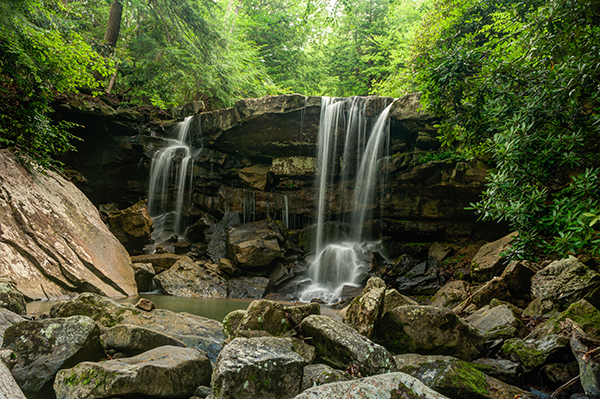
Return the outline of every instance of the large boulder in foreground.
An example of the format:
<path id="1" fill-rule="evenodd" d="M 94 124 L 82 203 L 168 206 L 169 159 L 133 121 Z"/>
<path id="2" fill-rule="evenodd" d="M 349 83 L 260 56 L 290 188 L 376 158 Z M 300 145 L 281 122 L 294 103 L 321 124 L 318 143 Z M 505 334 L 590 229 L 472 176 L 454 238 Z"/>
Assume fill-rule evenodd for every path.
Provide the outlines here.
<path id="1" fill-rule="evenodd" d="M 312 315 L 304 319 L 301 326 L 305 336 L 312 337 L 311 344 L 316 347 L 318 355 L 323 362 L 335 368 L 344 369 L 353 365 L 358 366 L 359 372 L 364 376 L 386 373 L 395 370 L 395 364 L 392 356 L 388 350 L 361 335 L 357 331 L 341 322 L 326 316 Z"/>
<path id="2" fill-rule="evenodd" d="M 124 353 L 129 356 L 134 356 L 155 348 L 163 346 L 172 346 L 185 347 L 186 345 L 182 342 L 170 336 L 148 328 L 125 324 L 119 324 L 109 329 L 106 333 L 102 335 L 103 346 L 108 349 L 112 349 Z"/>
<path id="3" fill-rule="evenodd" d="M 0 274 L 10 275 L 18 289 L 28 298 L 36 300 L 55 299 L 74 296 L 78 292 L 92 291 L 111 297 L 122 297 L 136 295 L 137 291 L 129 254 L 100 218 L 99 212 L 77 187 L 54 172 L 29 172 L 17 162 L 13 154 L 7 150 L 0 150 L 0 184 L 2 188 L 0 195 L 0 213 L 2 217 L 2 235 L 0 239 Z"/>
<path id="4" fill-rule="evenodd" d="M 68 399 L 75 398 L 98 399 L 114 397 L 138 397 L 189 398 L 198 386 L 209 384 L 212 371 L 211 363 L 204 353 L 195 349 L 169 346 L 163 346 L 133 357 L 97 363 L 89 362 L 83 362 L 70 369 L 62 370 L 58 373 L 54 385 L 57 399 Z"/>
<path id="5" fill-rule="evenodd" d="M 394 372 L 346 382 L 339 382 L 322 385 L 306 390 L 293 399 L 312 399 L 319 398 L 338 399 L 357 398 L 370 399 L 391 398 L 414 399 L 449 399 L 445 396 L 436 392 L 415 378 L 407 374 L 399 372 Z"/>
<path id="6" fill-rule="evenodd" d="M 482 334 L 459 317 L 449 309 L 429 306 L 400 306 L 384 314 L 379 324 L 378 333 L 380 340 L 386 344 L 388 349 L 397 354 L 408 353 L 452 355 L 464 360 L 473 360 L 479 355 L 484 343 L 484 338 Z"/>
<path id="7" fill-rule="evenodd" d="M 258 338 L 236 338 L 224 348 L 218 356 L 212 381 L 213 394 L 216 399 L 243 398 L 280 399 L 291 398 L 300 393 L 303 370 L 308 363 L 306 359 L 296 352 L 292 338 L 256 337 Z"/>
<path id="8" fill-rule="evenodd" d="M 385 282 L 381 279 L 377 277 L 371 277 L 368 282 L 362 294 L 354 298 L 348 307 L 345 313 L 344 322 L 355 329 L 361 334 L 370 339 L 373 334 L 381 313 L 381 309 L 383 306 L 386 290 Z"/>
<path id="9" fill-rule="evenodd" d="M 119 324 L 130 324 L 148 328 L 168 335 L 182 342 L 188 346 L 205 351 L 210 359 L 214 361 L 220 350 L 224 339 L 222 328 L 222 323 L 205 317 L 191 315 L 186 313 L 177 313 L 167 310 L 155 309 L 148 312 L 142 311 L 129 304 L 120 304 L 110 299 L 86 292 L 75 299 L 59 303 L 53 306 L 50 311 L 51 317 L 63 317 L 75 315 L 88 315 L 104 327 L 113 327 Z"/>
<path id="10" fill-rule="evenodd" d="M 104 358 L 105 354 L 100 341 L 100 329 L 93 319 L 85 316 L 73 316 L 73 317 L 21 322 L 10 327 L 6 331 L 4 337 L 3 348 L 13 350 L 17 356 L 17 361 L 12 370 L 12 374 L 25 394 L 29 397 L 36 398 L 53 398 L 52 385 L 55 375 L 59 369 L 71 367 L 82 361 L 97 361 Z"/>

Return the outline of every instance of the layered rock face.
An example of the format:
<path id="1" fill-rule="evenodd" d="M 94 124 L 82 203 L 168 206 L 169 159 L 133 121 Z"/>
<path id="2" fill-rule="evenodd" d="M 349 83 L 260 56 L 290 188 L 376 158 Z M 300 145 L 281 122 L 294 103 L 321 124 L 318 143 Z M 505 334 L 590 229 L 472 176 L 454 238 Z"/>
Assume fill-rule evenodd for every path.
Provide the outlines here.
<path id="1" fill-rule="evenodd" d="M 122 297 L 138 294 L 130 258 L 124 247 L 110 232 L 94 206 L 76 186 L 52 171 L 41 173 L 36 171 L 28 172 L 8 150 L 2 150 L 0 163 L 2 172 L 0 179 L 2 190 L 0 194 L 0 212 L 2 216 L 2 234 L 0 240 L 0 274 L 9 275 L 17 288 L 27 299 L 47 299 L 73 296 L 78 292 L 93 292 L 112 297 Z"/>

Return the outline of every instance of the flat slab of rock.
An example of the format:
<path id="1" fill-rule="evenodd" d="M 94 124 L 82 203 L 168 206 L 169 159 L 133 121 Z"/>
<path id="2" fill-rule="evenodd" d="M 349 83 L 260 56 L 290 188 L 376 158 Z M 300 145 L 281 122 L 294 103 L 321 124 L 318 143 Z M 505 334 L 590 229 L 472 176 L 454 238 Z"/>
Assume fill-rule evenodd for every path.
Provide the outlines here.
<path id="1" fill-rule="evenodd" d="M 318 386 L 307 390 L 298 395 L 293 399 L 314 399 L 318 398 L 339 399 L 372 399 L 391 398 L 414 399 L 447 399 L 449 398 L 433 390 L 415 378 L 407 374 L 399 372 L 378 375 L 353 381 L 332 383 Z"/>
<path id="2" fill-rule="evenodd" d="M 59 371 L 54 384 L 57 399 L 66 399 L 77 398 L 96 399 L 134 395 L 144 395 L 152 397 L 189 398 L 198 386 L 209 384 L 212 371 L 211 363 L 204 353 L 195 349 L 167 346 L 163 346 L 133 357 L 107 361 L 98 363 L 88 362 L 81 363 L 72 368 Z"/>
<path id="3" fill-rule="evenodd" d="M 485 282 L 495 276 L 500 276 L 508 264 L 504 258 L 501 255 L 506 249 L 517 235 L 518 233 L 514 232 L 500 239 L 482 246 L 473 259 L 471 263 L 471 275 L 474 280 L 481 282 Z"/>
<path id="4" fill-rule="evenodd" d="M 339 321 L 326 316 L 312 315 L 304 319 L 301 326 L 305 336 L 312 337 L 311 344 L 316 347 L 318 355 L 326 364 L 339 369 L 345 369 L 353 364 L 357 365 L 361 374 L 366 376 L 395 371 L 395 364 L 392 356 L 386 348 L 373 342 L 361 335 L 355 330 Z"/>
<path id="5" fill-rule="evenodd" d="M 157 274 L 169 269 L 178 261 L 186 257 L 187 256 L 168 253 L 154 253 L 156 254 L 151 254 L 132 256 L 131 258 L 133 263 L 150 263 Z"/>
<path id="6" fill-rule="evenodd" d="M 291 398 L 300 393 L 303 371 L 308 362 L 299 354 L 295 352 L 293 340 L 289 338 L 263 337 L 255 338 L 236 338 L 227 345 L 218 356 L 212 380 L 213 395 L 217 399 L 242 398 L 281 399 Z"/>
<path id="7" fill-rule="evenodd" d="M 0 195 L 0 213 L 2 217 L 2 235 L 0 239 L 0 274 L 10 275 L 19 291 L 31 299 L 55 299 L 75 296 L 76 292 L 95 291 L 110 297 L 121 297 L 137 295 L 137 290 L 129 254 L 100 218 L 99 212 L 83 193 L 73 184 L 52 171 L 28 173 L 16 160 L 12 153 L 6 150 L 0 150 L 0 184 L 2 188 Z"/>
<path id="8" fill-rule="evenodd" d="M 65 318 L 57 318 L 22 322 L 9 327 L 6 331 L 4 336 L 3 349 L 11 349 L 17 356 L 17 361 L 12 370 L 13 376 L 25 394 L 39 398 L 52 397 L 52 384 L 56 373 L 59 369 L 72 366 L 83 361 L 97 361 L 104 358 L 105 354 L 100 341 L 100 329 L 92 318 L 85 316 L 73 316 Z"/>
<path id="9" fill-rule="evenodd" d="M 173 264 L 170 269 L 155 276 L 154 280 L 163 292 L 168 295 L 187 297 L 210 298 L 227 298 L 227 281 L 215 274 L 211 273 L 201 265 L 192 261 L 189 257 L 184 257 Z"/>
<path id="10" fill-rule="evenodd" d="M 397 354 L 408 353 L 452 355 L 465 360 L 472 360 L 476 358 L 483 346 L 484 338 L 482 334 L 459 317 L 450 309 L 427 306 L 401 306 L 385 313 L 380 321 L 378 329 L 378 336 L 382 342 L 386 344 L 389 350 Z"/>
<path id="11" fill-rule="evenodd" d="M 129 356 L 134 356 L 155 348 L 162 346 L 173 346 L 186 347 L 184 343 L 170 336 L 148 328 L 126 324 L 120 324 L 110 329 L 101 337 L 105 348 L 112 349 L 122 352 Z"/>

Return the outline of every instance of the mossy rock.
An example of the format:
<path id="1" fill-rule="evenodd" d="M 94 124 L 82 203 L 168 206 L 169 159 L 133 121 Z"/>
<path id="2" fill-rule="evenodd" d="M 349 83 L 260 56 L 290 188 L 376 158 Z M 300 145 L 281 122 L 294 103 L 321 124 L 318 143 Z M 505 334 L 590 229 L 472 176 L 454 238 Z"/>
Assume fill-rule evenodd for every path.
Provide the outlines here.
<path id="1" fill-rule="evenodd" d="M 320 304 L 314 303 L 298 306 L 287 306 L 277 302 L 266 300 L 258 300 L 251 303 L 247 309 L 246 313 L 240 321 L 238 328 L 240 330 L 263 330 L 274 336 L 291 336 L 295 334 L 294 327 L 290 321 L 292 320 L 299 324 L 307 316 L 320 314 Z"/>
<path id="2" fill-rule="evenodd" d="M 561 322 L 563 322 L 568 318 L 577 323 L 590 338 L 595 339 L 600 339 L 600 310 L 593 306 L 586 300 L 583 299 L 572 304 L 563 312 L 551 318 L 547 321 L 539 326 L 525 338 L 530 339 L 540 339 L 546 336 L 559 333 L 561 330 Z"/>
<path id="3" fill-rule="evenodd" d="M 500 351 L 500 356 L 511 360 L 520 363 L 525 371 L 528 372 L 538 368 L 545 364 L 562 360 L 569 359 L 570 351 L 568 338 L 554 334 L 543 338 L 539 340 L 523 340 L 516 338 L 506 340 Z"/>
<path id="4" fill-rule="evenodd" d="M 238 328 L 242 320 L 248 311 L 245 310 L 236 310 L 227 314 L 223 320 L 223 333 L 226 338 L 233 338 L 235 332 Z"/>

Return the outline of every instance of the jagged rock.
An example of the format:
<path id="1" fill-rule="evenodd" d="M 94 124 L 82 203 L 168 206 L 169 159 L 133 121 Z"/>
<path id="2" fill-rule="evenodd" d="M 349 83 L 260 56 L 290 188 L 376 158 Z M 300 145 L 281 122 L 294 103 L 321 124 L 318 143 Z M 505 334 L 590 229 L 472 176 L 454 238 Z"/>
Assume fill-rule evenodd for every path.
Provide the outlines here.
<path id="1" fill-rule="evenodd" d="M 63 317 L 82 314 L 90 316 L 101 325 L 109 328 L 119 324 L 130 324 L 148 328 L 168 335 L 183 342 L 189 347 L 197 348 L 206 352 L 211 360 L 214 362 L 224 340 L 222 323 L 208 318 L 182 313 L 176 313 L 168 310 L 156 309 L 149 312 L 141 311 L 132 305 L 124 304 L 119 304 L 112 300 L 94 294 L 86 293 L 75 299 L 59 303 L 52 307 L 50 313 L 51 317 Z"/>
<path id="2" fill-rule="evenodd" d="M 538 340 L 529 339 L 523 340 L 516 338 L 507 340 L 503 345 L 499 355 L 521 364 L 525 372 L 529 372 L 547 363 L 562 362 L 567 362 L 571 359 L 570 356 L 569 339 L 563 336 L 552 334 Z"/>
<path id="3" fill-rule="evenodd" d="M 18 289 L 10 276 L 0 275 L 0 308 L 4 308 L 13 312 L 21 315 L 26 313 L 26 304 L 24 296 Z"/>
<path id="4" fill-rule="evenodd" d="M 438 242 L 433 242 L 428 250 L 428 259 L 432 259 L 438 262 L 438 263 L 445 259 L 452 251 L 452 247 L 450 245 Z"/>
<path id="5" fill-rule="evenodd" d="M 0 348 L 3 342 L 3 337 L 6 329 L 11 326 L 22 321 L 25 321 L 25 319 L 19 315 L 9 310 L 4 308 L 0 308 Z"/>
<path id="6" fill-rule="evenodd" d="M 146 311 L 150 311 L 156 308 L 155 304 L 151 301 L 147 299 L 143 298 L 140 298 L 138 302 L 135 305 L 136 308 Z"/>
<path id="7" fill-rule="evenodd" d="M 268 265 L 277 258 L 282 256 L 283 252 L 279 244 L 278 238 L 278 234 L 262 221 L 238 226 L 229 227 L 227 238 L 228 244 L 234 260 L 237 265 L 241 268 L 246 268 L 263 267 Z"/>
<path id="8" fill-rule="evenodd" d="M 214 217 L 207 213 L 205 213 L 200 219 L 188 227 L 185 233 L 185 237 L 192 242 L 204 241 L 205 237 L 204 234 L 207 229 L 218 222 Z"/>
<path id="9" fill-rule="evenodd" d="M 240 269 L 235 266 L 231 260 L 225 258 L 221 258 L 219 261 L 218 265 L 218 269 L 217 269 L 219 274 L 229 278 L 240 275 L 242 272 Z"/>
<path id="10" fill-rule="evenodd" d="M 581 327 L 581 328 L 590 338 L 600 340 L 600 311 L 583 298 L 571 305 L 564 311 L 536 327 L 525 339 L 540 339 L 552 334 L 558 334 L 561 330 L 561 322 L 571 319 Z"/>
<path id="11" fill-rule="evenodd" d="M 217 359 L 211 385 L 215 399 L 240 398 L 238 397 L 252 398 L 277 399 L 292 398 L 300 392 L 303 369 L 308 362 L 296 352 L 291 338 L 259 337 L 257 338 L 236 338 L 223 349 Z"/>
<path id="12" fill-rule="evenodd" d="M 487 338 L 492 338 L 498 331 L 502 330 L 502 336 L 511 338 L 516 337 L 523 338 L 529 331 L 521 319 L 520 315 L 512 305 L 492 301 L 491 305 L 487 305 L 481 308 L 466 318 L 466 320 L 471 325 L 476 328 Z"/>
<path id="13" fill-rule="evenodd" d="M 502 273 L 501 277 L 505 282 L 510 293 L 513 298 L 523 299 L 528 300 L 531 289 L 531 278 L 539 270 L 539 266 L 533 263 L 522 261 L 512 261 Z"/>
<path id="14" fill-rule="evenodd" d="M 124 246 L 131 255 L 135 255 L 142 254 L 144 246 L 150 242 L 151 238 L 151 234 L 154 229 L 153 221 L 149 213 L 147 205 L 147 199 L 138 202 L 132 206 L 123 210 L 108 213 L 108 223 L 111 231 Z"/>
<path id="15" fill-rule="evenodd" d="M 280 336 L 294 333 L 294 326 L 290 322 L 289 315 L 294 322 L 300 324 L 302 320 L 311 315 L 320 315 L 320 305 L 315 303 L 297 306 L 287 306 L 276 302 L 265 300 L 259 301 L 253 301 L 248 307 L 246 313 L 240 323 L 238 329 L 241 330 L 263 330 L 274 336 Z"/>
<path id="16" fill-rule="evenodd" d="M 381 279 L 377 277 L 371 277 L 368 281 L 363 293 L 353 299 L 345 313 L 344 323 L 352 327 L 367 338 L 371 338 L 373 334 L 381 313 L 385 295 L 385 282 Z"/>
<path id="17" fill-rule="evenodd" d="M 209 384 L 212 368 L 211 363 L 204 353 L 195 349 L 170 346 L 163 346 L 143 353 L 134 357 L 108 361 L 99 363 L 83 362 L 70 369 L 62 370 L 58 373 L 54 385 L 57 399 L 83 398 L 90 399 L 99 399 L 134 395 L 150 397 L 189 398 L 198 386 Z"/>
<path id="18" fill-rule="evenodd" d="M 341 322 L 325 316 L 311 315 L 304 319 L 301 326 L 305 336 L 313 337 L 311 343 L 316 347 L 318 355 L 323 362 L 335 368 L 344 369 L 356 363 L 361 374 L 366 376 L 394 371 L 395 367 L 392 355 L 383 347 L 369 340 L 350 327 Z"/>
<path id="19" fill-rule="evenodd" d="M 301 387 L 301 392 L 320 385 L 328 384 L 334 382 L 348 381 L 357 379 L 352 374 L 339 370 L 334 369 L 324 364 L 306 365 L 304 368 Z"/>
<path id="20" fill-rule="evenodd" d="M 518 363 L 505 359 L 499 359 L 481 358 L 473 361 L 473 364 L 477 365 L 477 368 L 485 374 L 498 379 L 512 385 L 519 386 L 523 384 L 523 376 Z"/>
<path id="21" fill-rule="evenodd" d="M 240 225 L 241 224 L 239 212 L 235 212 L 227 211 L 219 222 L 216 223 L 209 227 L 205 232 L 205 236 L 208 243 L 207 254 L 214 263 L 218 263 L 220 259 L 227 257 L 228 245 L 228 230 L 230 226 Z"/>
<path id="22" fill-rule="evenodd" d="M 59 369 L 69 367 L 83 361 L 97 361 L 104 358 L 105 354 L 100 341 L 100 329 L 92 318 L 85 316 L 73 316 L 65 318 L 58 318 L 24 322 L 13 325 L 5 331 L 3 344 L 2 348 L 14 351 L 17 356 L 17 361 L 11 372 L 13 376 L 23 391 L 28 397 L 43 398 L 53 398 L 52 385 L 55 375 Z"/>
<path id="23" fill-rule="evenodd" d="M 447 283 L 438 290 L 432 299 L 431 306 L 453 308 L 468 298 L 469 283 L 461 280 L 454 280 Z"/>
<path id="24" fill-rule="evenodd" d="M 264 191 L 270 181 L 269 176 L 269 172 L 271 165 L 256 164 L 242 169 L 237 173 L 243 182 L 247 185 L 252 188 Z"/>
<path id="25" fill-rule="evenodd" d="M 415 266 L 406 273 L 398 277 L 395 283 L 395 287 L 400 293 L 416 295 L 433 295 L 440 287 L 440 278 L 438 269 L 429 262 L 421 262 Z"/>
<path id="26" fill-rule="evenodd" d="M 383 315 L 378 327 L 378 338 L 387 345 L 389 350 L 396 354 L 407 353 L 450 355 L 466 360 L 474 360 L 479 354 L 484 342 L 484 337 L 473 327 L 460 318 L 449 309 L 426 306 L 401 306 L 387 312 Z"/>
<path id="27" fill-rule="evenodd" d="M 278 263 L 271 273 L 269 277 L 274 288 L 278 288 L 283 286 L 295 277 L 299 276 L 307 271 L 308 267 L 305 261 L 294 261 L 288 264 L 282 263 Z"/>
<path id="28" fill-rule="evenodd" d="M 493 299 L 504 300 L 510 299 L 510 295 L 507 287 L 504 281 L 501 277 L 495 277 L 476 290 L 473 294 L 460 304 L 453 309 L 455 313 L 462 314 L 469 305 L 473 305 L 477 309 L 489 304 Z"/>
<path id="29" fill-rule="evenodd" d="M 155 253 L 153 254 L 142 255 L 132 256 L 131 258 L 133 263 L 147 263 L 151 264 L 156 273 L 160 273 L 171 268 L 175 263 L 187 257 L 182 255 L 178 255 L 170 253 Z"/>
<path id="30" fill-rule="evenodd" d="M 559 311 L 564 309 L 570 304 L 580 299 L 600 285 L 600 274 L 592 270 L 573 256 L 569 256 L 568 258 L 553 262 L 535 274 L 532 278 L 531 293 L 534 298 L 548 299 L 552 300 Z"/>
<path id="31" fill-rule="evenodd" d="M 537 396 L 489 376 L 480 371 L 477 366 L 450 356 L 425 356 L 414 354 L 406 354 L 394 356 L 398 369 L 416 378 L 432 389 L 452 399 L 474 398 L 481 399 L 512 399 L 516 397 L 522 398 L 535 399 Z"/>
<path id="32" fill-rule="evenodd" d="M 234 334 L 238 328 L 247 311 L 245 310 L 234 310 L 226 315 L 223 320 L 223 333 L 226 338 L 233 338 Z"/>
<path id="33" fill-rule="evenodd" d="M 170 269 L 155 276 L 154 281 L 166 295 L 170 295 L 188 297 L 200 297 L 223 298 L 227 298 L 227 282 L 221 277 L 217 275 L 209 273 L 202 265 L 194 262 L 189 257 L 184 257 L 173 265 Z"/>
<path id="34" fill-rule="evenodd" d="M 359 286 L 345 285 L 344 285 L 341 292 L 340 296 L 340 300 L 343 301 L 350 299 L 352 299 L 357 296 L 362 294 L 364 288 Z"/>
<path id="35" fill-rule="evenodd" d="M 385 291 L 385 295 L 383 303 L 383 308 L 379 315 L 383 315 L 386 312 L 395 308 L 399 306 L 410 305 L 418 305 L 418 303 L 410 298 L 401 294 L 395 289 L 388 289 Z"/>
<path id="36" fill-rule="evenodd" d="M 514 232 L 500 239 L 482 246 L 473 259 L 471 263 L 471 274 L 473 279 L 480 282 L 484 282 L 496 276 L 500 276 L 507 265 L 506 260 L 501 255 L 506 249 L 517 235 L 518 233 Z"/>
<path id="37" fill-rule="evenodd" d="M 261 299 L 265 294 L 270 283 L 269 279 L 262 277 L 254 277 L 245 276 L 234 278 L 228 281 L 228 298 L 251 299 Z"/>
<path id="38" fill-rule="evenodd" d="M 48 170 L 44 173 L 36 171 L 28 172 L 16 160 L 10 151 L 1 149 L 0 162 L 1 175 L 0 212 L 2 216 L 2 235 L 0 239 L 0 274 L 10 275 L 17 289 L 30 299 L 54 299 L 74 296 L 75 292 L 94 291 L 112 297 L 132 296 L 137 294 L 131 261 L 127 252 L 102 221 L 98 211 L 80 190 L 56 173 Z"/>
<path id="39" fill-rule="evenodd" d="M 306 390 L 293 399 L 303 399 L 326 398 L 332 399 L 353 398 L 366 398 L 370 399 L 383 398 L 424 399 L 448 399 L 447 397 L 431 389 L 415 378 L 400 372 L 396 372 L 350 381 L 325 384 Z"/>
<path id="40" fill-rule="evenodd" d="M 126 324 L 120 324 L 109 329 L 102 337 L 103 344 L 106 349 L 114 349 L 127 355 L 128 357 L 138 355 L 149 350 L 162 346 L 173 346 L 186 347 L 184 343 L 166 334 L 148 328 Z"/>
<path id="41" fill-rule="evenodd" d="M 135 279 L 137 286 L 138 292 L 150 292 L 152 288 L 152 280 L 156 273 L 151 263 L 133 263 L 133 268 L 135 275 Z"/>

